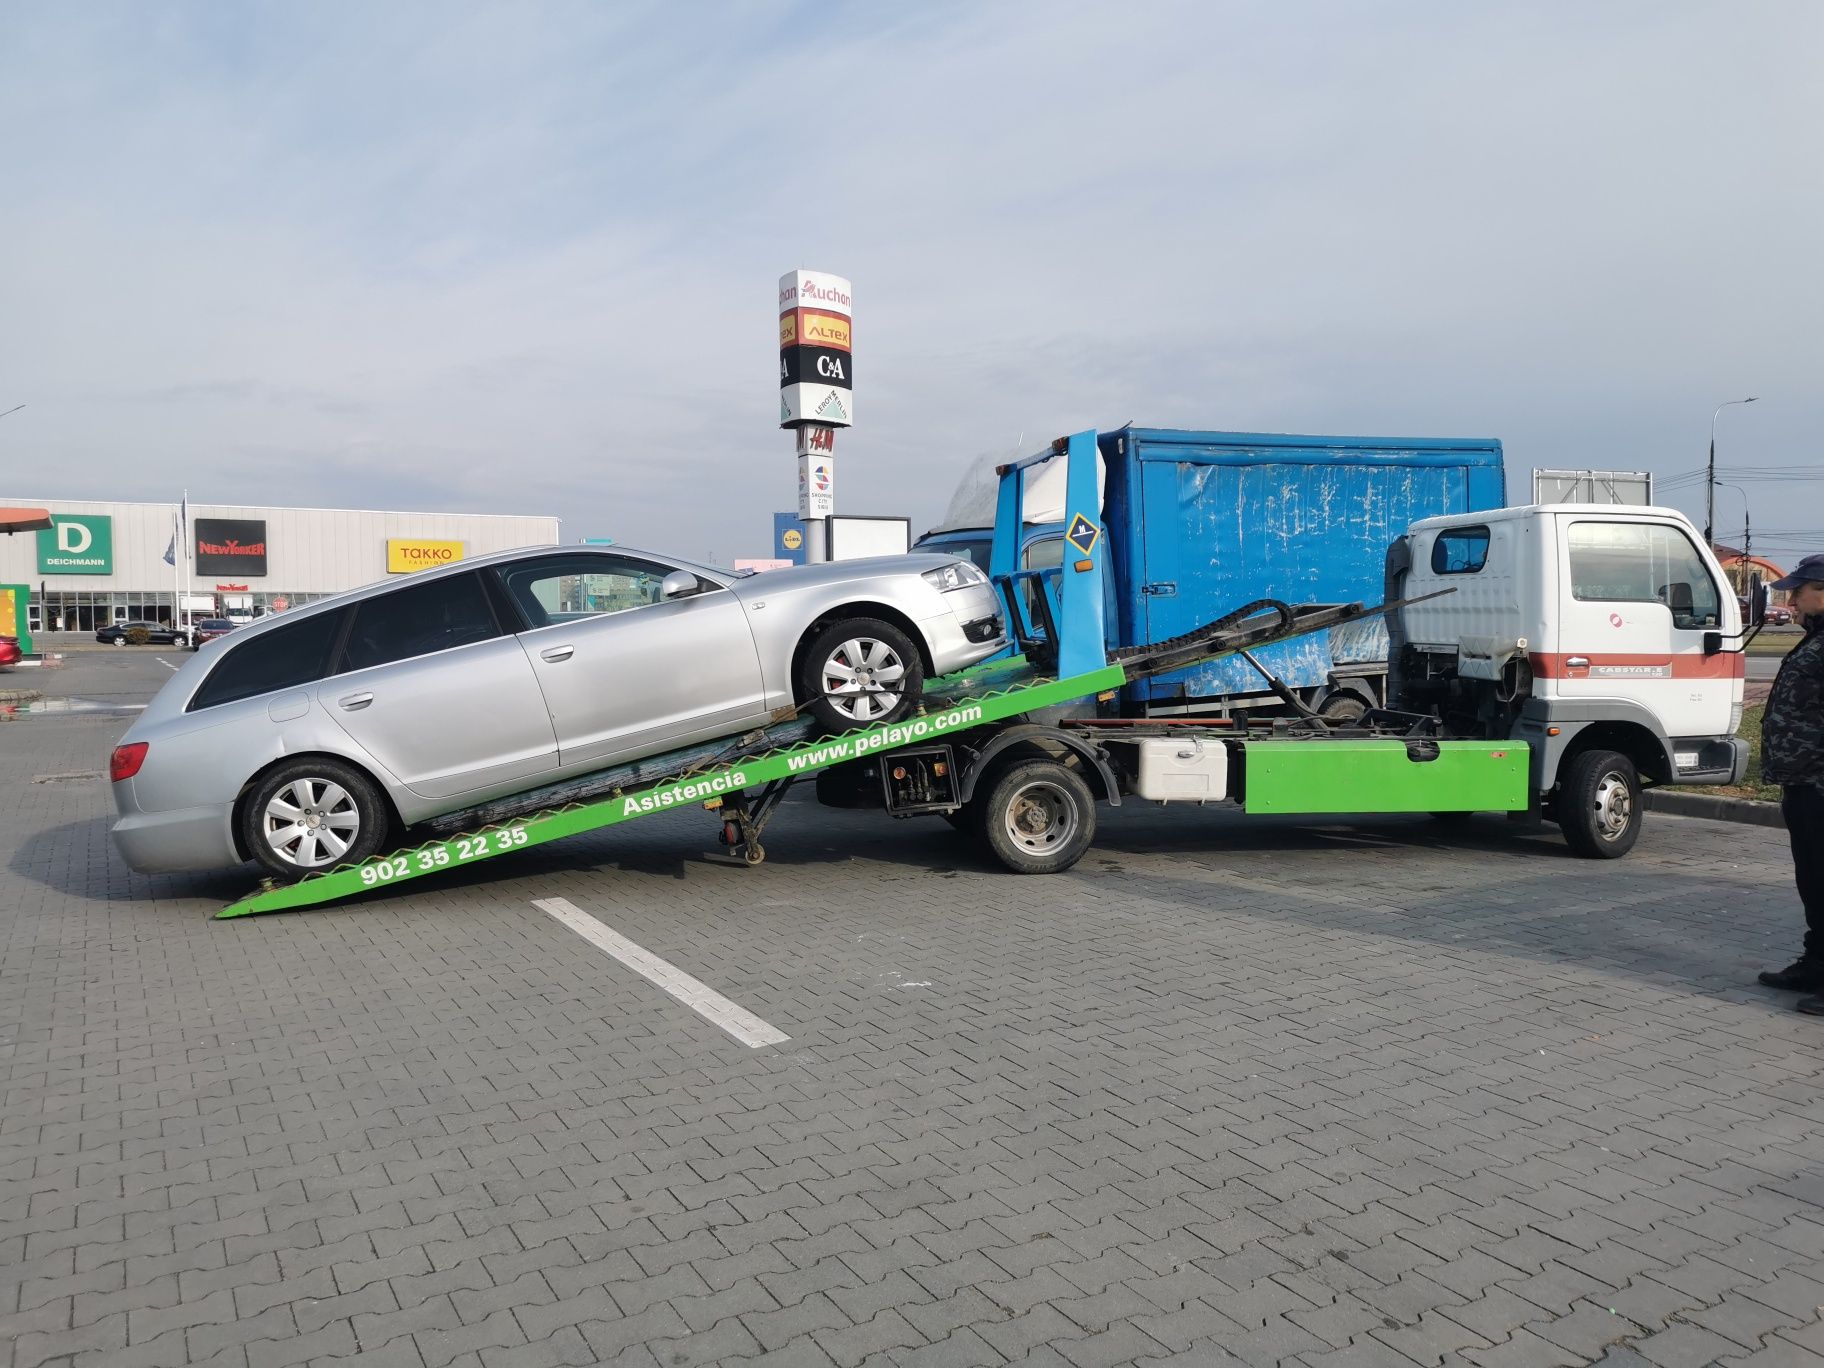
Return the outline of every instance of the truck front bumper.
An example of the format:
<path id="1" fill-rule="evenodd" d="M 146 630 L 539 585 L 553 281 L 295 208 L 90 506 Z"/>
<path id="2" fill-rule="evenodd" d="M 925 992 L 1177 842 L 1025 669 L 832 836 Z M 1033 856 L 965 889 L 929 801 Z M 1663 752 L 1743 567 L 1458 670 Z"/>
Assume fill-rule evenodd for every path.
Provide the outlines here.
<path id="1" fill-rule="evenodd" d="M 1674 738 L 1669 743 L 1674 759 L 1677 784 L 1738 785 L 1746 775 L 1750 755 L 1748 743 L 1738 736 L 1721 737 Z"/>

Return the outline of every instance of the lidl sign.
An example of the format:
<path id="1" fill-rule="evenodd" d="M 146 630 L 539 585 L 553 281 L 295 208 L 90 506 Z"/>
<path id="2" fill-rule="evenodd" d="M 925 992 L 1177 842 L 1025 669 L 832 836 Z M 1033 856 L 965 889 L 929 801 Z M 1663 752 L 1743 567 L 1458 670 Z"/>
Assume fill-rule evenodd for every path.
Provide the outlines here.
<path id="1" fill-rule="evenodd" d="M 106 515 L 68 515 L 52 514 L 52 528 L 37 531 L 38 569 L 41 575 L 108 575 L 113 572 L 111 518 Z"/>

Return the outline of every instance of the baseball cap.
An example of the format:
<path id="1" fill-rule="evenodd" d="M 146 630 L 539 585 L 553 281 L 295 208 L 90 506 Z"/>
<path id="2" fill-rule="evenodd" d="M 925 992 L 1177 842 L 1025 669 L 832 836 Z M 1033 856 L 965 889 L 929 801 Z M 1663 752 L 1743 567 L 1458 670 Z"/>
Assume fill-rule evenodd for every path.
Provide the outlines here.
<path id="1" fill-rule="evenodd" d="M 1806 582 L 1824 582 L 1824 554 L 1813 554 L 1803 558 L 1791 573 L 1772 583 L 1771 588 L 1782 590 L 1790 590 Z"/>

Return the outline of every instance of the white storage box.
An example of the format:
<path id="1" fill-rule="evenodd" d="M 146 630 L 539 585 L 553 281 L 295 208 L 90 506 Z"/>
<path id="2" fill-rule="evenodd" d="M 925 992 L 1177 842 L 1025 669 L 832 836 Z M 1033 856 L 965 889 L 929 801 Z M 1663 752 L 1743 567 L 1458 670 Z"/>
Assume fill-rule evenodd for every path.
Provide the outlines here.
<path id="1" fill-rule="evenodd" d="M 1228 749 L 1221 741 L 1187 736 L 1182 738 L 1151 738 L 1138 741 L 1135 792 L 1142 799 L 1164 801 L 1215 801 L 1227 798 Z"/>

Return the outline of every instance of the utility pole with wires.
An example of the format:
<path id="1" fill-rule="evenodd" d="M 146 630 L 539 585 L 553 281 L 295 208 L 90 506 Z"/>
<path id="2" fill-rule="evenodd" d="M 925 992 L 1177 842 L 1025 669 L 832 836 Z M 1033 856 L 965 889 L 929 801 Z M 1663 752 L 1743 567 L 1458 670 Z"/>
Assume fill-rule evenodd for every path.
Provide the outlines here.
<path id="1" fill-rule="evenodd" d="M 1716 421 L 1722 407 L 1757 402 L 1758 396 L 1720 403 L 1713 412 L 1709 450 L 1706 486 L 1706 508 L 1705 539 L 1707 545 L 1714 545 L 1714 497 L 1716 482 Z"/>

